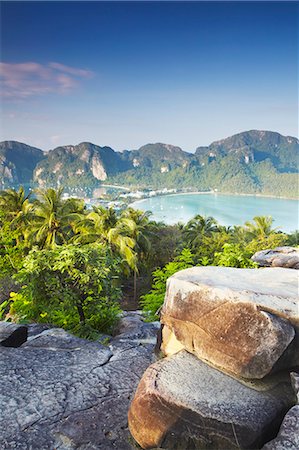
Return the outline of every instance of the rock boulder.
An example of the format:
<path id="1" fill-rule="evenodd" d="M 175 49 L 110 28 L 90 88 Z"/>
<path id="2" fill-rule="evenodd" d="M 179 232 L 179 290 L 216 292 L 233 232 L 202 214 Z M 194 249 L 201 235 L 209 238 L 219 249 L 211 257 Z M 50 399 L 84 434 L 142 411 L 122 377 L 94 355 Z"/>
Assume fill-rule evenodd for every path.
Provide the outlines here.
<path id="1" fill-rule="evenodd" d="M 263 448 L 263 450 L 299 450 L 299 373 L 291 373 L 291 379 L 293 388 L 297 398 L 297 405 L 294 406 L 289 410 L 284 418 L 277 436 L 275 439 L 267 443 Z"/>
<path id="2" fill-rule="evenodd" d="M 199 358 L 241 378 L 262 378 L 277 367 L 282 368 L 295 366 L 298 362 L 298 344 L 294 339 L 299 321 L 298 306 L 298 283 L 297 272 L 290 269 L 273 268 L 259 269 L 241 269 L 221 267 L 195 267 L 178 272 L 168 279 L 166 295 L 161 315 L 161 322 L 164 326 L 161 349 L 166 355 L 170 355 L 184 348 Z"/>
<path id="3" fill-rule="evenodd" d="M 142 377 L 129 411 L 129 428 L 134 438 L 143 449 L 159 448 L 164 449 L 256 449 L 273 437 L 287 409 L 295 404 L 295 400 L 289 377 L 285 379 L 277 377 L 248 386 L 200 361 L 194 356 L 183 350 L 175 355 L 161 360 L 150 366 Z"/>
<path id="4" fill-rule="evenodd" d="M 257 252 L 253 255 L 251 259 L 255 262 L 262 267 L 282 267 L 286 268 L 299 269 L 299 250 L 293 247 L 284 246 L 282 247 L 278 247 L 272 250 L 272 249 L 268 250 L 264 250 Z"/>

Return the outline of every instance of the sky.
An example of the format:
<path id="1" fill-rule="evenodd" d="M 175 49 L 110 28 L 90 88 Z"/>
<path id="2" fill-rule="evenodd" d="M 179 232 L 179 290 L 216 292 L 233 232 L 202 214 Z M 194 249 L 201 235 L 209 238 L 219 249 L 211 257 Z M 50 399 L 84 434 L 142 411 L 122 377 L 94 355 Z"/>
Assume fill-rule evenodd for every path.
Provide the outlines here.
<path id="1" fill-rule="evenodd" d="M 245 130 L 256 129 L 277 131 L 285 135 L 298 136 L 298 3 L 292 2 L 73 2 L 1 2 L 1 62 L 0 69 L 1 91 L 1 140 L 15 140 L 47 150 L 58 146 L 88 141 L 102 146 L 107 145 L 117 150 L 134 149 L 151 142 L 163 142 L 179 146 L 192 153 L 197 147 Z"/>

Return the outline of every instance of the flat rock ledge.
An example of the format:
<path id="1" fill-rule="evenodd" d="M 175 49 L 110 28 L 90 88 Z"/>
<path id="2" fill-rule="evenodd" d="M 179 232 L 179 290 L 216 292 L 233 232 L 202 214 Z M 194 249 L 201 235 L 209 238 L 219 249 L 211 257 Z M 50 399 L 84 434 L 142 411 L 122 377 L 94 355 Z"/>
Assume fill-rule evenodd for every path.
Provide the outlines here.
<path id="1" fill-rule="evenodd" d="M 253 383 L 250 387 L 198 360 L 194 355 L 183 350 L 177 354 L 159 361 L 150 366 L 146 371 L 139 385 L 129 411 L 129 427 L 134 438 L 143 449 L 159 448 L 164 449 L 221 449 L 225 450 L 242 449 L 257 449 L 274 437 L 286 411 L 295 404 L 295 396 L 291 384 L 290 377 L 275 377 L 268 381 L 260 381 L 255 389 Z"/>
<path id="2" fill-rule="evenodd" d="M 163 328 L 161 350 L 167 356 L 184 349 L 226 372 L 231 373 L 240 378 L 260 379 L 277 370 L 288 369 L 299 364 L 298 330 L 299 318 L 298 295 L 298 272 L 291 269 L 275 268 L 253 269 L 241 269 L 222 267 L 194 267 L 179 272 L 168 279 L 165 299 L 161 315 L 161 321 Z"/>
<path id="3" fill-rule="evenodd" d="M 251 259 L 255 262 L 262 267 L 281 267 L 286 268 L 299 269 L 299 251 L 297 248 L 286 246 L 278 247 L 268 250 L 262 250 L 254 254 Z"/>
<path id="4" fill-rule="evenodd" d="M 157 324 L 147 324 L 142 321 L 139 313 L 125 314 L 120 326 L 120 334 L 111 340 L 108 346 L 77 338 L 60 329 L 47 329 L 43 331 L 43 326 L 29 326 L 29 339 L 17 348 L 0 346 L 0 411 L 0 449 L 37 450 L 57 449 L 64 450 L 120 449 L 125 450 L 134 448 L 128 431 L 127 416 L 128 407 L 141 375 L 153 361 L 153 351 L 157 330 Z"/>

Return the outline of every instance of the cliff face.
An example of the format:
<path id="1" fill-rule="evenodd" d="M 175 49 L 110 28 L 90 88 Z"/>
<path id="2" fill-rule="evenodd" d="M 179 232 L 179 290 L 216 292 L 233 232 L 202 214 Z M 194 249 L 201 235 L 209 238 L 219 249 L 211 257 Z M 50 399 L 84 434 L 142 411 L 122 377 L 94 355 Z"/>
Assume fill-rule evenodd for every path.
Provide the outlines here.
<path id="1" fill-rule="evenodd" d="M 283 136 L 279 133 L 267 131 L 252 130 L 240 133 L 219 141 L 215 141 L 209 147 L 198 147 L 195 154 L 200 161 L 215 160 L 228 156 L 233 156 L 240 161 L 246 164 L 268 160 L 280 171 L 298 171 L 298 163 L 299 141 L 295 137 Z"/>
<path id="2" fill-rule="evenodd" d="M 123 153 L 123 158 L 131 163 L 136 170 L 144 168 L 148 168 L 155 169 L 162 173 L 181 166 L 185 167 L 194 158 L 192 154 L 185 152 L 179 147 L 167 144 L 159 143 L 148 144 L 141 147 L 137 150 L 127 151 Z"/>
<path id="3" fill-rule="evenodd" d="M 74 184 L 91 184 L 97 181 L 104 181 L 109 176 L 124 170 L 125 165 L 119 154 L 109 147 L 100 147 L 90 143 L 82 143 L 75 146 L 67 146 L 59 147 L 47 153 L 47 158 L 40 162 L 37 166 L 34 172 L 34 179 L 39 185 L 44 186 L 50 184 L 58 185 L 73 181 Z"/>
<path id="4" fill-rule="evenodd" d="M 30 183 L 33 178 L 33 172 L 37 164 L 45 158 L 45 154 L 42 150 L 14 141 L 5 141 L 0 143 L 0 185 L 7 183 L 15 184 L 20 183 Z"/>

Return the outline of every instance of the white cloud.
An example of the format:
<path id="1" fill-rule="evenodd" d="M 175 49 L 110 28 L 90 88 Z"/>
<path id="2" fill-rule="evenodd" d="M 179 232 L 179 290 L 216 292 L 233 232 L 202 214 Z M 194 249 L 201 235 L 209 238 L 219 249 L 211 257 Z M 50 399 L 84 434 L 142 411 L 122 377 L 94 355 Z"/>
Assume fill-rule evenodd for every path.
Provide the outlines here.
<path id="1" fill-rule="evenodd" d="M 94 74 L 93 72 L 85 69 L 71 67 L 58 63 L 52 62 L 48 64 L 41 64 L 34 62 L 28 62 L 24 63 L 0 63 L 1 94 L 4 98 L 13 99 L 25 99 L 29 97 L 38 96 L 52 93 L 67 94 L 76 88 L 83 79 L 91 78 Z"/>

